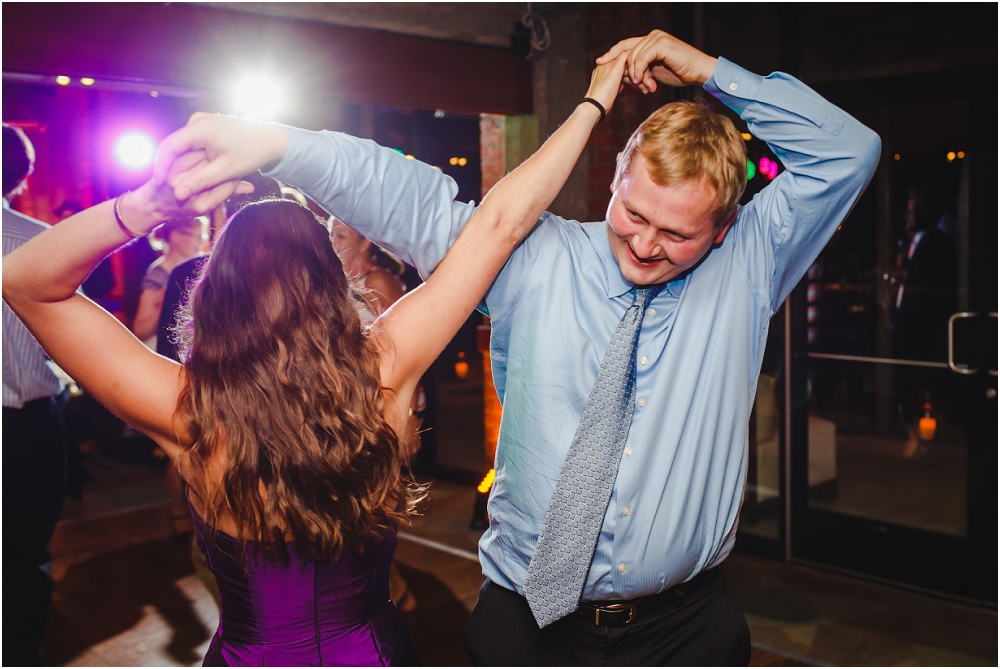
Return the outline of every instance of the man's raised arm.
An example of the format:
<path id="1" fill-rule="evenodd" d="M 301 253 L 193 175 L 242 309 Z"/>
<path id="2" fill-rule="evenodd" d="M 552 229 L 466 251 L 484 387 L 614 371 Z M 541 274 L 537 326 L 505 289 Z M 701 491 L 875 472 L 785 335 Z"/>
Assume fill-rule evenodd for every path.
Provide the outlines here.
<path id="1" fill-rule="evenodd" d="M 779 72 L 763 78 L 724 59 L 713 58 L 661 31 L 655 30 L 646 36 L 623 40 L 596 61 L 603 64 L 628 51 L 627 77 L 644 93 L 655 91 L 659 83 L 674 86 L 698 84 L 745 119 L 752 134 L 766 141 L 786 169 L 743 209 L 731 234 L 747 234 L 753 226 L 768 240 L 766 256 L 748 258 L 749 263 L 770 271 L 769 294 L 759 296 L 775 310 L 806 271 L 860 197 L 874 173 L 882 146 L 877 134 L 791 76 Z"/>
<path id="2" fill-rule="evenodd" d="M 154 181 L 165 182 L 172 160 L 185 152 L 200 151 L 204 159 L 188 171 L 168 178 L 179 199 L 214 184 L 262 169 L 268 174 L 299 188 L 335 216 L 417 268 L 424 278 L 435 268 L 475 210 L 473 205 L 454 202 L 458 185 L 439 170 L 368 141 L 329 131 L 314 132 L 273 124 L 257 123 L 235 118 L 199 113 L 162 143 L 154 171 Z"/>
<path id="3" fill-rule="evenodd" d="M 762 77 L 720 58 L 712 78 L 704 85 L 706 90 L 739 114 L 747 123 L 751 133 L 764 140 L 787 169 L 754 198 L 741 214 L 740 220 L 755 224 L 770 242 L 772 270 L 769 301 L 773 310 L 787 297 L 857 202 L 873 175 L 879 159 L 881 143 L 877 134 L 794 78 L 781 72 Z"/>
<path id="4" fill-rule="evenodd" d="M 326 131 L 314 132 L 287 127 L 288 147 L 285 156 L 268 175 L 296 186 L 335 216 L 416 268 L 424 278 L 436 267 L 473 213 L 474 205 L 455 202 L 458 188 L 454 180 L 433 167 L 367 140 L 359 139 L 342 133 Z"/>

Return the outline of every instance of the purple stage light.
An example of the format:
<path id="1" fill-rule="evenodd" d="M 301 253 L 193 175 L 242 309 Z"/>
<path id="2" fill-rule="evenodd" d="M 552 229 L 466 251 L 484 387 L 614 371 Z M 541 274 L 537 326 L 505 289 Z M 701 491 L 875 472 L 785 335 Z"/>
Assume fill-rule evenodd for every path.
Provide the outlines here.
<path id="1" fill-rule="evenodd" d="M 130 170 L 140 170 L 150 166 L 154 157 L 155 145 L 153 141 L 148 135 L 138 132 L 130 132 L 120 137 L 115 144 L 115 155 L 120 164 Z"/>

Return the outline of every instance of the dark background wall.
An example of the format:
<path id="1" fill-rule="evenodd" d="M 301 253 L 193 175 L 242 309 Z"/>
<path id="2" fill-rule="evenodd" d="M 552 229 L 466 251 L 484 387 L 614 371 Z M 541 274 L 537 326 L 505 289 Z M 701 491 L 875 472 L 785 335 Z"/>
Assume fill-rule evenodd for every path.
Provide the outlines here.
<path id="1" fill-rule="evenodd" d="M 348 3 L 78 4 L 8 3 L 3 6 L 5 83 L 13 73 L 107 77 L 138 85 L 156 83 L 190 99 L 188 107 L 216 107 L 235 68 L 267 62 L 284 76 L 301 102 L 296 113 L 283 120 L 309 127 L 339 127 L 347 104 L 472 113 L 535 114 L 539 140 L 544 140 L 570 112 L 585 90 L 594 58 L 620 39 L 662 28 L 714 55 L 723 55 L 760 74 L 784 69 L 814 87 L 910 74 L 958 71 L 996 63 L 996 4 L 946 3 L 531 3 L 531 9 L 548 23 L 552 46 L 526 60 L 508 47 L 514 26 L 529 5 L 517 3 Z M 577 167 L 552 209 L 572 219 L 603 218 L 614 157 L 635 126 L 653 109 L 677 97 L 690 97 L 698 92 L 665 90 L 646 97 L 627 91 Z"/>

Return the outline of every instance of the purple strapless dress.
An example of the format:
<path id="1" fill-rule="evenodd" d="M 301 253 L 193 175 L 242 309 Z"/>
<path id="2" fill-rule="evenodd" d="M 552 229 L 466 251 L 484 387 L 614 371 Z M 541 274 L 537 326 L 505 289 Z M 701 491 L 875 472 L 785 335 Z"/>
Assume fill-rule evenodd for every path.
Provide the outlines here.
<path id="1" fill-rule="evenodd" d="M 254 559 L 250 552 L 245 562 L 235 559 L 237 540 L 218 532 L 211 541 L 206 541 L 203 523 L 193 512 L 199 544 L 218 583 L 221 597 L 220 623 L 204 660 L 204 666 L 419 666 L 417 652 L 400 613 L 389 598 L 388 581 L 390 563 L 396 547 L 395 533 L 366 547 L 362 555 L 344 555 L 338 562 L 301 561 L 290 548 L 291 560 L 286 568 Z"/>

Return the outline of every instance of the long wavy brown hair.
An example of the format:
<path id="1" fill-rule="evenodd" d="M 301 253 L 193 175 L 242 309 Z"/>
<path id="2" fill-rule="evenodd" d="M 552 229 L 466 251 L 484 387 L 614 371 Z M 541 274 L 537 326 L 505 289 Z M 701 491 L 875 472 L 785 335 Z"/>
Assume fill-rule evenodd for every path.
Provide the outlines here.
<path id="1" fill-rule="evenodd" d="M 344 551 L 360 552 L 367 540 L 384 535 L 413 508 L 401 474 L 400 440 L 384 418 L 384 399 L 375 344 L 364 331 L 340 260 L 333 249 L 327 230 L 308 209 L 293 201 L 272 199 L 246 205 L 229 221 L 193 290 L 181 328 L 190 333 L 185 348 L 186 384 L 178 400 L 178 412 L 193 440 L 179 463 L 190 491 L 202 502 L 206 524 L 212 529 L 224 514 L 234 518 L 241 537 L 257 538 L 268 557 L 286 563 L 290 557 L 285 536 L 290 535 L 296 553 L 303 559 L 338 559 Z M 224 471 L 221 486 L 209 476 L 209 460 L 223 448 Z"/>

